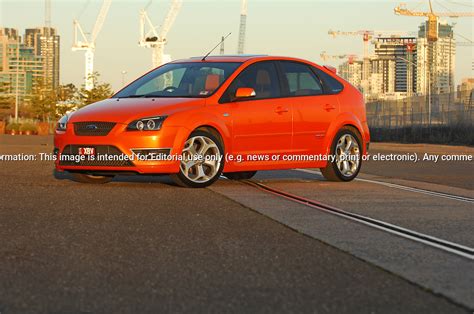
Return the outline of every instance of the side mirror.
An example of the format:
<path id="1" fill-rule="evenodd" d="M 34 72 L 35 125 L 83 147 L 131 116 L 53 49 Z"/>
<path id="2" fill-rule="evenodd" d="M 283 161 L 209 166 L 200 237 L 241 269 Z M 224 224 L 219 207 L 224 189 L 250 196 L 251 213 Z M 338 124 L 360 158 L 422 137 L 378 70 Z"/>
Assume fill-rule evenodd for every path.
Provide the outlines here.
<path id="1" fill-rule="evenodd" d="M 254 97 L 256 96 L 256 93 L 254 89 L 253 88 L 241 87 L 236 90 L 235 98 L 238 99 L 240 99 Z"/>

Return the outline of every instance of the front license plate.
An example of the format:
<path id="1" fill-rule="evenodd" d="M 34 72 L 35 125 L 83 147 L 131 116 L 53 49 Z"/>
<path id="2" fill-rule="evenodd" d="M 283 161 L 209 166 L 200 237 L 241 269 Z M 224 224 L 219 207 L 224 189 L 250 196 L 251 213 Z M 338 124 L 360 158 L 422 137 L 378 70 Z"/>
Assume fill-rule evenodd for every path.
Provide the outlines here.
<path id="1" fill-rule="evenodd" d="M 95 156 L 95 152 L 96 152 L 94 147 L 79 147 L 78 150 L 79 155 L 91 156 Z"/>

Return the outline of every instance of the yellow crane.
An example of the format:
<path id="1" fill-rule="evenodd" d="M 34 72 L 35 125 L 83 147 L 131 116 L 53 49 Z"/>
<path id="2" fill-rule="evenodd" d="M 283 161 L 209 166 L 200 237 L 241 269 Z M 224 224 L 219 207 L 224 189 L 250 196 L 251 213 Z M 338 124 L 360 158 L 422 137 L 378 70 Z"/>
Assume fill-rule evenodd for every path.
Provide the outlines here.
<path id="1" fill-rule="evenodd" d="M 437 41 L 438 37 L 438 17 L 450 17 L 454 18 L 461 17 L 474 17 L 474 12 L 434 12 L 433 9 L 431 0 L 429 0 L 429 11 L 417 11 L 411 10 L 406 7 L 406 3 L 401 3 L 396 7 L 394 9 L 394 13 L 397 15 L 427 17 L 428 21 L 427 40 L 432 42 Z"/>

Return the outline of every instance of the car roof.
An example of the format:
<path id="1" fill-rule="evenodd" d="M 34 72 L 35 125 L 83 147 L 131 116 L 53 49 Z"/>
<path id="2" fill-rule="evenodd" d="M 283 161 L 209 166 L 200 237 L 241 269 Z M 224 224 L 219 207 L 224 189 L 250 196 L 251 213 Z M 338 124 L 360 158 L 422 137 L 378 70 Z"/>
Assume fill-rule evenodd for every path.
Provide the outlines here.
<path id="1" fill-rule="evenodd" d="M 266 57 L 267 55 L 246 54 L 248 55 L 210 55 L 205 58 L 205 61 L 210 62 L 244 62 L 251 59 L 261 57 Z M 198 62 L 202 60 L 204 56 L 196 56 L 185 59 L 182 59 L 173 61 L 173 63 L 176 62 Z"/>
<path id="2" fill-rule="evenodd" d="M 186 59 L 177 60 L 170 62 L 172 63 L 191 62 L 244 62 L 255 59 L 268 60 L 295 60 L 299 61 L 308 62 L 308 61 L 302 59 L 286 57 L 278 56 L 272 56 L 261 54 L 248 54 L 246 55 L 211 55 L 206 57 L 204 61 L 202 60 L 204 56 L 199 56 L 193 57 Z"/>

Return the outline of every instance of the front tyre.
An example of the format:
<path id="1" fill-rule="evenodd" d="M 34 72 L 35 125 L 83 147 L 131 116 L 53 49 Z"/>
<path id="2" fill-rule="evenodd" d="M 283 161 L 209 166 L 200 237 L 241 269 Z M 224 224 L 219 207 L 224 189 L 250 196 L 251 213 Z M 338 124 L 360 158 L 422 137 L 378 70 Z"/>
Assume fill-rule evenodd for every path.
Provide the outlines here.
<path id="1" fill-rule="evenodd" d="M 223 156 L 224 152 L 222 145 L 216 137 L 210 133 L 203 131 L 193 131 L 185 143 L 182 154 L 182 159 L 180 163 L 180 169 L 178 173 L 171 176 L 175 183 L 181 186 L 186 187 L 201 188 L 206 187 L 218 180 L 222 172 L 224 164 Z"/>
<path id="2" fill-rule="evenodd" d="M 113 180 L 114 176 L 97 176 L 81 173 L 71 173 L 72 180 L 77 182 L 91 184 L 104 184 L 109 182 Z"/>
<path id="3" fill-rule="evenodd" d="M 329 161 L 326 167 L 321 169 L 323 176 L 330 181 L 351 181 L 356 177 L 360 170 L 362 159 L 362 145 L 358 135 L 350 128 L 344 127 L 337 133 L 331 146 L 330 154 L 336 157 L 333 161 Z"/>

